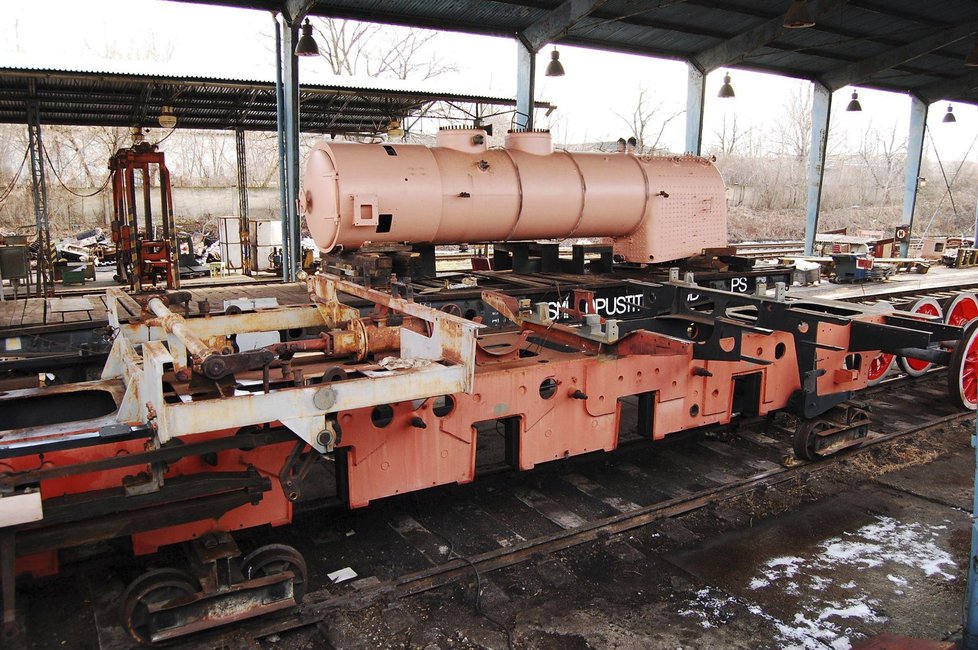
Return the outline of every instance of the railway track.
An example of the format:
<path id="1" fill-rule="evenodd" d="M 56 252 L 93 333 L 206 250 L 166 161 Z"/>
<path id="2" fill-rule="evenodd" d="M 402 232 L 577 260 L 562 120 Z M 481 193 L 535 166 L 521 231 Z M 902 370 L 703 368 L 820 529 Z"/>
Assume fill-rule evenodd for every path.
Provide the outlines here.
<path id="1" fill-rule="evenodd" d="M 974 415 L 954 410 L 943 398 L 946 373 L 942 368 L 912 382 L 906 376 L 893 377 L 863 396 L 872 407 L 874 424 L 865 442 L 858 448 L 818 462 L 782 463 L 791 453 L 790 431 L 773 421 L 754 420 L 712 435 L 699 432 L 671 442 L 624 441 L 616 452 L 546 465 L 524 474 L 491 472 L 471 485 L 435 489 L 423 498 L 399 497 L 341 517 L 331 524 L 319 516 L 315 528 L 328 527 L 331 544 L 322 573 L 350 565 L 363 578 L 309 592 L 302 605 L 289 615 L 258 620 L 189 640 L 194 648 L 224 647 L 326 625 L 332 613 L 414 595 L 478 576 L 481 584 L 492 571 L 518 565 L 559 551 L 652 524 L 762 489 L 771 489 L 828 467 L 868 448 Z M 924 395 L 929 413 L 921 414 L 920 397 Z M 307 558 L 318 555 L 304 550 Z"/>
<path id="2" fill-rule="evenodd" d="M 880 292 L 873 291 L 875 285 L 862 285 L 864 291 L 846 296 L 837 297 L 833 296 L 832 300 L 870 304 L 882 301 L 888 302 L 897 308 L 912 305 L 921 298 L 950 299 L 965 291 L 978 292 L 978 282 L 968 282 L 950 287 L 942 287 L 893 289 L 884 286 Z"/>

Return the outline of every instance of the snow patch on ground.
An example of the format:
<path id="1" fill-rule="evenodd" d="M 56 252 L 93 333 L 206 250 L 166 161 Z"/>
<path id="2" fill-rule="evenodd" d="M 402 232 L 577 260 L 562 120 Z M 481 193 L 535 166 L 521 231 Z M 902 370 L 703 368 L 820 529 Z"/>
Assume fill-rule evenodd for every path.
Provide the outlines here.
<path id="1" fill-rule="evenodd" d="M 818 545 L 812 558 L 778 557 L 766 562 L 748 584 L 752 590 L 776 589 L 788 595 L 805 595 L 796 602 L 798 610 L 789 624 L 775 623 L 786 647 L 805 650 L 829 646 L 838 650 L 849 649 L 854 632 L 849 626 L 850 620 L 869 624 L 884 623 L 887 619 L 877 612 L 879 602 L 859 590 L 855 580 L 835 585 L 835 579 L 841 569 L 867 570 L 887 568 L 886 578 L 894 584 L 894 594 L 901 595 L 910 588 L 909 575 L 935 576 L 949 581 L 955 579 L 956 564 L 948 552 L 939 545 L 940 531 L 947 530 L 947 526 L 932 526 L 918 522 L 902 522 L 890 517 L 878 516 L 875 521 L 855 531 L 825 540 Z M 839 593 L 833 586 L 854 592 L 842 598 L 832 598 L 826 592 Z"/>
<path id="2" fill-rule="evenodd" d="M 678 614 L 682 616 L 691 616 L 699 618 L 699 623 L 702 628 L 707 629 L 721 625 L 733 618 L 733 613 L 730 605 L 737 603 L 737 599 L 733 596 L 718 591 L 709 587 L 696 591 L 695 599 L 691 600 L 686 608 L 679 610 Z"/>
<path id="3" fill-rule="evenodd" d="M 903 522 L 879 515 L 875 521 L 855 531 L 824 540 L 814 550 L 810 557 L 789 556 L 777 557 L 765 562 L 747 584 L 750 591 L 773 590 L 795 598 L 796 610 L 791 621 L 783 621 L 769 614 L 756 604 L 710 588 L 700 590 L 679 614 L 697 617 L 703 629 L 721 625 L 734 616 L 734 605 L 742 606 L 777 629 L 779 646 L 791 650 L 850 650 L 853 638 L 862 636 L 852 625 L 878 625 L 888 621 L 878 610 L 880 603 L 860 590 L 856 580 L 836 583 L 841 570 L 847 569 L 859 571 L 883 569 L 897 596 L 912 588 L 909 578 L 931 576 L 950 581 L 955 579 L 957 564 L 939 544 L 941 534 L 948 526 L 931 526 L 918 522 Z"/>

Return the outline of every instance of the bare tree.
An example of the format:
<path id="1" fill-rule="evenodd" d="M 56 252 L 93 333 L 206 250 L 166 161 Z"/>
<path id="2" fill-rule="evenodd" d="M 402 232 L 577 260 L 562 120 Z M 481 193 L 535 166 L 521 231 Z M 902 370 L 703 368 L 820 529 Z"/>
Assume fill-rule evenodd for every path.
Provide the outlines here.
<path id="1" fill-rule="evenodd" d="M 684 109 L 665 116 L 665 107 L 661 101 L 653 101 L 648 88 L 640 86 L 637 100 L 632 111 L 628 116 L 617 113 L 615 114 L 628 125 L 637 141 L 637 153 L 653 153 L 659 150 L 659 146 L 666 128 L 674 120 L 684 114 Z"/>
<path id="2" fill-rule="evenodd" d="M 876 192 L 876 198 L 885 204 L 890 202 L 893 189 L 899 182 L 905 158 L 906 146 L 906 138 L 902 138 L 897 135 L 895 123 L 888 134 L 884 134 L 870 124 L 863 134 L 861 140 L 858 154 L 868 170 L 873 181 Z"/>
<path id="3" fill-rule="evenodd" d="M 51 161 L 61 178 L 66 181 L 72 180 L 83 183 L 89 187 L 98 187 L 103 184 L 108 173 L 105 163 L 115 152 L 129 141 L 129 129 L 114 127 L 92 127 L 86 128 L 62 126 L 52 126 L 49 130 L 54 137 L 45 141 Z"/>
<path id="4" fill-rule="evenodd" d="M 313 25 L 320 44 L 320 56 L 326 59 L 334 75 L 356 75 L 365 68 L 365 44 L 381 31 L 380 25 L 330 18 L 314 19 Z"/>
<path id="5" fill-rule="evenodd" d="M 321 41 L 320 54 L 327 61 L 334 75 L 364 75 L 372 77 L 407 79 L 430 79 L 456 69 L 454 65 L 442 59 L 432 47 L 440 34 L 434 31 L 385 26 L 331 18 L 313 19 L 313 26 Z"/>
<path id="6" fill-rule="evenodd" d="M 157 35 L 151 30 L 135 30 L 130 35 L 120 34 L 110 43 L 93 44 L 86 39 L 85 46 L 90 52 L 105 60 L 144 61 L 169 61 L 176 50 L 176 44 L 169 37 L 162 41 L 157 41 Z"/>
<path id="7" fill-rule="evenodd" d="M 798 86 L 793 90 L 784 104 L 784 111 L 782 117 L 776 124 L 776 153 L 794 158 L 799 162 L 807 161 L 811 140 L 812 118 L 812 94 L 806 86 Z"/>
<path id="8" fill-rule="evenodd" d="M 723 120 L 719 129 L 714 131 L 714 135 L 717 140 L 717 153 L 723 155 L 729 155 L 738 151 L 738 145 L 742 145 L 745 138 L 749 141 L 752 136 L 752 129 L 748 129 L 746 132 L 739 128 L 736 113 L 729 122 L 725 113 Z"/>

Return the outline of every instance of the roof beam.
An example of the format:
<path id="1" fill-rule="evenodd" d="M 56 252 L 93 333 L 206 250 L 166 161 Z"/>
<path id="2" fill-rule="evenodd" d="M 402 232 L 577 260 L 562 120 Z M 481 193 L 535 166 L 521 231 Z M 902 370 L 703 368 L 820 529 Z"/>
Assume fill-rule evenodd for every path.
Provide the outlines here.
<path id="1" fill-rule="evenodd" d="M 978 21 L 973 21 L 954 27 L 937 29 L 933 33 L 901 46 L 890 49 L 879 54 L 830 71 L 820 76 L 821 80 L 829 89 L 834 90 L 868 79 L 876 73 L 896 67 L 945 46 L 970 37 L 978 31 Z"/>
<path id="2" fill-rule="evenodd" d="M 287 23 L 291 26 L 296 26 L 299 21 L 308 14 L 314 4 L 314 0 L 282 0 L 282 13 Z"/>
<path id="3" fill-rule="evenodd" d="M 521 31 L 517 35 L 530 52 L 537 52 L 546 44 L 554 41 L 567 34 L 572 26 L 602 6 L 608 0 L 566 0 L 557 7 Z"/>
<path id="4" fill-rule="evenodd" d="M 133 105 L 131 114 L 133 126 L 142 126 L 147 120 L 148 107 L 147 105 L 154 88 L 154 83 L 146 83 L 140 94 L 138 101 Z"/>
<path id="5" fill-rule="evenodd" d="M 747 54 L 774 41 L 784 33 L 783 15 L 778 15 L 713 47 L 698 53 L 692 57 L 692 62 L 705 73 L 709 72 L 718 68 L 743 62 Z M 817 6 L 814 11 L 816 21 L 820 18 L 843 7 L 848 0 L 817 0 Z"/>
<path id="6" fill-rule="evenodd" d="M 978 88 L 978 69 L 969 69 L 969 71 L 956 78 L 943 80 L 922 86 L 910 92 L 929 104 L 944 99 L 952 100 L 964 93 Z"/>

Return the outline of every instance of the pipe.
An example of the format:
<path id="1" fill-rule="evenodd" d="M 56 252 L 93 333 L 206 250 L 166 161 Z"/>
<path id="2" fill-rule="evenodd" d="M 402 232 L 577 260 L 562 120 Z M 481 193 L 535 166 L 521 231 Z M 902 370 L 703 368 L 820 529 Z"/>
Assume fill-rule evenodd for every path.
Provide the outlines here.
<path id="1" fill-rule="evenodd" d="M 892 353 L 902 357 L 925 361 L 944 366 L 949 366 L 952 358 L 952 354 L 949 350 L 925 348 L 900 348 L 892 351 Z"/>
<path id="2" fill-rule="evenodd" d="M 153 297 L 146 304 L 147 308 L 158 318 L 159 324 L 166 332 L 174 335 L 181 341 L 196 362 L 202 365 L 211 357 L 220 356 L 220 352 L 206 345 L 201 339 L 194 335 L 184 319 L 180 315 L 173 313 L 159 297 Z"/>
<path id="3" fill-rule="evenodd" d="M 273 15 L 273 21 L 275 25 L 276 75 L 275 87 L 276 91 L 276 122 L 278 141 L 279 189 L 282 230 L 282 258 L 283 280 L 288 282 L 288 269 L 291 269 L 291 254 L 289 247 L 291 242 L 288 203 L 288 192 L 286 176 L 286 140 L 284 120 L 284 97 L 282 59 L 282 45 L 281 26 L 277 16 Z"/>

